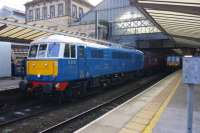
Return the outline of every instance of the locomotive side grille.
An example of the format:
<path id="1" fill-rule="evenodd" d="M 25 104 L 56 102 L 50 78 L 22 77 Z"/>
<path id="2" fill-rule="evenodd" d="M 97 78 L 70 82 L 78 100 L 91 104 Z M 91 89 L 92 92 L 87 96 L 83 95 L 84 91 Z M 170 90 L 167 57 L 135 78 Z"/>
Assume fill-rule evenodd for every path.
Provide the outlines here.
<path id="1" fill-rule="evenodd" d="M 48 60 L 49 61 L 43 60 L 38 60 L 36 61 L 30 60 L 28 61 L 27 62 L 27 75 L 32 75 L 47 76 L 57 76 L 58 74 L 58 61 Z"/>

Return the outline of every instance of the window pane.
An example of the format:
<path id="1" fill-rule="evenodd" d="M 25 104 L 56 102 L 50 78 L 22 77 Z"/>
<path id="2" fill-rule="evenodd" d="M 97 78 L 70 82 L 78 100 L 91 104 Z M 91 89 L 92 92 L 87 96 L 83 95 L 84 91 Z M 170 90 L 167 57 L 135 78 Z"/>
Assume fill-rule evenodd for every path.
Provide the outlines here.
<path id="1" fill-rule="evenodd" d="M 72 17 L 77 18 L 77 7 L 78 6 L 74 5 L 72 7 Z"/>
<path id="2" fill-rule="evenodd" d="M 33 10 L 29 10 L 28 13 L 28 19 L 29 21 L 33 21 Z"/>
<path id="3" fill-rule="evenodd" d="M 38 48 L 38 45 L 32 45 L 30 49 L 29 56 L 30 57 L 36 57 Z"/>
<path id="4" fill-rule="evenodd" d="M 50 45 L 49 43 L 48 52 L 48 57 L 58 57 L 59 55 L 59 51 L 60 47 L 59 43 L 51 43 Z"/>
<path id="5" fill-rule="evenodd" d="M 55 6 L 53 5 L 51 6 L 50 7 L 50 16 L 51 18 L 55 17 Z"/>
<path id="6" fill-rule="evenodd" d="M 80 19 L 83 15 L 83 8 L 79 8 L 79 17 Z"/>
<path id="7" fill-rule="evenodd" d="M 76 53 L 75 46 L 73 45 L 71 45 L 71 57 L 74 58 L 76 57 Z"/>
<path id="8" fill-rule="evenodd" d="M 64 57 L 69 57 L 70 55 L 70 49 L 68 44 L 65 45 Z"/>
<path id="9" fill-rule="evenodd" d="M 46 54 L 47 44 L 41 44 L 39 48 L 38 55 L 38 57 L 45 57 Z"/>
<path id="10" fill-rule="evenodd" d="M 42 10 L 42 17 L 43 19 L 47 19 L 47 7 L 43 7 Z"/>
<path id="11" fill-rule="evenodd" d="M 40 8 L 37 8 L 35 12 L 35 20 L 39 20 L 40 18 Z"/>
<path id="12" fill-rule="evenodd" d="M 59 4 L 58 7 L 58 16 L 63 16 L 63 4 Z"/>

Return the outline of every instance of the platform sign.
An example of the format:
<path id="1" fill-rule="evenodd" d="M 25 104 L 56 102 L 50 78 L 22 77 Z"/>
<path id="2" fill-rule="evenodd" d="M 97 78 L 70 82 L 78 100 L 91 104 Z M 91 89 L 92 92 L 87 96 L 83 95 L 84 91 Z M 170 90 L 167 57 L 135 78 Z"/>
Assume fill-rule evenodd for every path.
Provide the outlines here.
<path id="1" fill-rule="evenodd" d="M 199 85 L 200 83 L 200 57 L 184 57 L 183 60 L 183 82 L 188 85 L 187 96 L 187 133 L 192 133 L 193 117 L 193 99 L 194 99 L 193 97 L 195 85 Z"/>
<path id="2" fill-rule="evenodd" d="M 184 57 L 183 60 L 183 82 L 187 84 L 191 84 L 196 85 L 200 84 L 200 57 Z"/>

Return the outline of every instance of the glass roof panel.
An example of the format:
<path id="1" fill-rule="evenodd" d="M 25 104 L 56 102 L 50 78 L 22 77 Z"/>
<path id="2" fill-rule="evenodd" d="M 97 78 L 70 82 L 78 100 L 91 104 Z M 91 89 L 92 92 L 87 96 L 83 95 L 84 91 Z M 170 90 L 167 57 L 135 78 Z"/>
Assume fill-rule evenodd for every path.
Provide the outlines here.
<path id="1" fill-rule="evenodd" d="M 6 37 L 15 33 L 22 31 L 24 28 L 18 27 L 18 28 L 11 30 L 1 35 L 1 36 Z"/>
<path id="2" fill-rule="evenodd" d="M 8 26 L 8 27 L 2 30 L 0 30 L 0 35 L 9 31 L 17 27 L 13 26 Z"/>
<path id="3" fill-rule="evenodd" d="M 23 39 L 27 39 L 27 40 L 36 38 L 37 37 L 41 36 L 48 33 L 44 32 L 39 32 L 39 33 L 26 37 Z"/>
<path id="4" fill-rule="evenodd" d="M 20 36 L 17 38 L 23 39 L 30 36 L 35 34 L 40 33 L 40 32 L 36 30 L 32 30 L 32 31 L 26 34 Z"/>
<path id="5" fill-rule="evenodd" d="M 51 35 L 55 35 L 51 33 L 47 33 L 43 35 L 41 35 L 37 37 L 31 38 L 34 40 L 38 39 L 42 37 L 50 36 Z"/>
<path id="6" fill-rule="evenodd" d="M 20 32 L 9 36 L 9 37 L 14 38 L 15 38 L 22 35 L 26 34 L 32 31 L 32 29 L 24 29 L 24 30 Z"/>

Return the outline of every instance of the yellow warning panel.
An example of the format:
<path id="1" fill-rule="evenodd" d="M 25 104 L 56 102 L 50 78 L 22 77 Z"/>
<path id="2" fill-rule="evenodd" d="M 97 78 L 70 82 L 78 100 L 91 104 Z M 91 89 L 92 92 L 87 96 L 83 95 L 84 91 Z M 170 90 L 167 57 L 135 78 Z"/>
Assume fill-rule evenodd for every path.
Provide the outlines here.
<path id="1" fill-rule="evenodd" d="M 57 76 L 58 74 L 58 61 L 50 60 L 30 60 L 28 61 L 27 62 L 27 75 L 34 75 L 49 76 Z"/>

